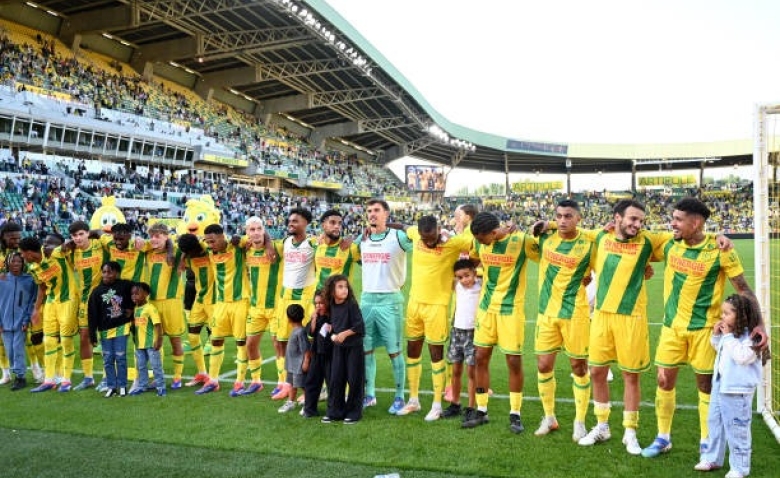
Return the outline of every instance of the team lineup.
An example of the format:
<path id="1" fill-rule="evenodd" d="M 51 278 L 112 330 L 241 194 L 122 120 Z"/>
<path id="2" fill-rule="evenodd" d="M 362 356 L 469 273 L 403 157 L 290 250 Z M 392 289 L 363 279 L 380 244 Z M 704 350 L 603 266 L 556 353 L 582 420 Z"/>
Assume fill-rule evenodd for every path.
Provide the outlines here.
<path id="1" fill-rule="evenodd" d="M 107 397 L 139 394 L 151 390 L 164 397 L 168 392 L 162 373 L 162 337 L 169 337 L 173 375 L 169 388 L 197 387 L 196 394 L 219 392 L 226 337 L 236 343 L 236 379 L 229 396 L 249 396 L 263 390 L 260 338 L 268 331 L 273 339 L 277 376 L 272 398 L 283 401 L 281 413 L 296 409 L 299 388 L 303 393 L 302 417 L 318 416 L 317 403 L 324 381 L 329 401 L 321 422 L 359 423 L 364 408 L 376 405 L 376 350 L 384 347 L 390 361 L 395 391 L 388 413 L 403 417 L 421 411 L 422 349 L 428 344 L 433 400 L 425 421 L 462 416 L 461 427 L 474 428 L 489 423 L 490 363 L 496 346 L 505 356 L 508 374 L 511 433 L 522 433 L 523 369 L 526 294 L 539 294 L 534 349 L 537 360 L 537 385 L 544 412 L 535 434 L 541 436 L 563 428 L 555 416 L 556 380 L 553 372 L 557 353 L 564 352 L 572 365 L 575 414 L 571 439 L 585 447 L 609 440 L 610 392 L 606 377 L 612 363 L 623 374 L 623 442 L 627 453 L 651 458 L 670 451 L 678 369 L 689 364 L 695 373 L 699 399 L 701 472 L 723 467 L 726 441 L 730 450 L 728 478 L 750 474 L 750 412 L 729 403 L 736 393 L 749 403 L 758 379 L 733 385 L 728 376 L 759 364 L 768 338 L 738 256 L 727 238 L 703 233 L 709 210 L 699 199 L 685 198 L 674 206 L 671 233 L 643 230 L 644 205 L 629 199 L 615 204 L 612 228 L 591 231 L 578 228 L 581 213 L 575 200 L 560 201 L 553 221 L 538 224 L 528 233 L 503 226 L 495 215 L 464 204 L 455 210 L 455 234 L 444 231 L 433 216 L 424 216 L 412 227 L 391 224 L 389 204 L 377 199 L 366 202 L 367 229 L 354 240 L 342 238 L 342 214 L 332 209 L 321 215 L 322 232 L 317 238 L 306 234 L 313 213 L 301 207 L 288 211 L 286 239 L 272 241 L 259 217 L 247 219 L 245 236 L 228 238 L 218 223 L 175 236 L 163 223 L 150 226 L 148 240 L 132 239 L 130 228 L 120 223 L 101 235 L 79 220 L 71 224 L 67 241 L 57 234 L 25 238 L 8 222 L 1 233 L 5 277 L 0 282 L 0 296 L 15 301 L 16 292 L 4 293 L 9 284 L 27 289 L 14 325 L 3 320 L 3 340 L 16 391 L 26 386 L 25 340 L 38 349 L 29 361 L 42 366 L 42 381 L 31 392 L 68 392 L 101 386 Z M 649 262 L 664 261 L 664 323 L 654 359 L 650 353 L 645 282 Z M 653 443 L 643 449 L 637 441 L 640 396 L 639 377 L 654 364 L 657 368 L 656 415 L 658 434 Z M 527 261 L 539 262 L 539 291 L 525 290 Z M 101 344 L 105 383 L 95 381 L 92 346 Z M 193 379 L 184 384 L 185 356 L 182 340 L 185 330 L 192 360 Z M 361 265 L 362 291 L 358 302 L 350 284 L 357 263 Z M 405 313 L 402 290 L 407 278 L 407 254 L 411 254 L 411 286 Z M 77 335 L 83 379 L 72 386 Z M 200 335 L 203 328 L 209 327 L 211 351 L 207 368 Z M 460 406 L 463 369 L 467 371 L 468 407 Z M 585 421 L 592 394 L 596 425 L 588 431 Z M 592 315 L 585 289 L 591 279 L 596 287 Z M 128 365 L 128 337 L 133 334 L 135 366 Z M 725 299 L 726 278 L 738 293 Z M 194 285 L 192 294 L 184 294 L 188 275 Z M 153 383 L 148 382 L 147 367 L 153 369 Z"/>

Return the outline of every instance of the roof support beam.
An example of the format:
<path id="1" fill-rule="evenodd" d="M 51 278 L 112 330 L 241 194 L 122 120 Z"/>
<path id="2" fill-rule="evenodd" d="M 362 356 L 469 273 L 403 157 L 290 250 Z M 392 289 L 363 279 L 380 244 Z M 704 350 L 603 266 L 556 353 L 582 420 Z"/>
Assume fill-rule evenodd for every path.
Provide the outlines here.
<path id="1" fill-rule="evenodd" d="M 363 119 L 358 121 L 358 133 L 375 132 L 410 126 L 410 123 L 403 117 L 391 117 L 393 118 Z"/>
<path id="2" fill-rule="evenodd" d="M 140 24 L 139 11 L 134 5 L 121 5 L 114 7 L 85 11 L 68 17 L 63 21 L 60 33 L 60 38 L 67 44 L 71 44 L 76 34 L 81 34 L 99 32 L 123 28 L 136 27 Z"/>
<path id="3" fill-rule="evenodd" d="M 298 95 L 288 96 L 270 100 L 262 101 L 257 110 L 257 114 L 261 115 L 279 113 L 285 113 L 295 111 L 311 109 L 312 107 L 310 95 L 302 94 Z"/>
<path id="4" fill-rule="evenodd" d="M 200 42 L 198 36 L 172 40 L 146 45 L 136 51 L 130 64 L 135 67 L 134 62 L 139 61 L 162 61 L 164 62 L 184 58 L 193 58 L 201 54 Z"/>
<path id="5" fill-rule="evenodd" d="M 354 135 L 358 133 L 358 124 L 354 122 L 344 122 L 342 123 L 334 124 L 317 128 L 312 131 L 309 139 L 315 146 L 319 150 L 324 150 L 325 146 L 325 140 L 329 138 L 349 136 Z"/>
<path id="6" fill-rule="evenodd" d="M 379 88 L 372 87 L 360 89 L 336 91 L 317 92 L 311 93 L 313 107 L 326 106 L 331 106 L 369 100 L 382 98 L 386 97 L 385 93 Z"/>

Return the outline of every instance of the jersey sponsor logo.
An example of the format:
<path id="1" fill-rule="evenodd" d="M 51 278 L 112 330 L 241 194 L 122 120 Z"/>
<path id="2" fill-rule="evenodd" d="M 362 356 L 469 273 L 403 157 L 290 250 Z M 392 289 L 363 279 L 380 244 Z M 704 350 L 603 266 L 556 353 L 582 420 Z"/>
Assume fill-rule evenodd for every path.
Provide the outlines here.
<path id="1" fill-rule="evenodd" d="M 58 277 L 61 272 L 61 268 L 57 264 L 52 264 L 47 270 L 40 269 L 37 275 L 39 282 L 47 282 L 56 277 Z"/>
<path id="2" fill-rule="evenodd" d="M 420 241 L 416 245 L 415 249 L 420 252 L 433 255 L 439 256 L 443 254 L 443 249 L 440 245 L 432 249 L 428 247 Z"/>
<path id="3" fill-rule="evenodd" d="M 267 265 L 271 263 L 270 258 L 266 255 L 259 256 L 257 255 L 250 255 L 246 261 L 247 265 L 252 266 L 258 266 Z"/>
<path id="4" fill-rule="evenodd" d="M 213 254 L 211 258 L 212 262 L 216 264 L 221 264 L 229 262 L 233 257 L 233 254 L 229 253 L 220 253 L 216 254 Z"/>
<path id="5" fill-rule="evenodd" d="M 163 263 L 167 262 L 167 254 L 165 253 L 151 253 L 147 258 L 148 262 L 151 263 L 156 264 Z"/>
<path id="6" fill-rule="evenodd" d="M 75 261 L 75 269 L 80 270 L 89 269 L 93 267 L 100 267 L 102 258 L 99 256 L 94 256 L 92 257 L 82 258 Z"/>
<path id="7" fill-rule="evenodd" d="M 624 243 L 611 240 L 607 239 L 604 243 L 604 248 L 605 252 L 618 254 L 637 255 L 640 249 L 640 244 L 636 243 Z"/>
<path id="8" fill-rule="evenodd" d="M 144 316 L 140 316 L 142 317 L 136 317 L 134 321 L 135 325 L 138 327 L 142 327 L 146 326 L 148 322 L 148 318 Z"/>
<path id="9" fill-rule="evenodd" d="M 339 268 L 343 266 L 344 260 L 340 258 L 334 257 L 317 257 L 316 262 L 317 266 L 321 268 Z"/>
<path id="10" fill-rule="evenodd" d="M 391 254 L 387 252 L 375 253 L 367 252 L 362 253 L 362 261 L 364 264 L 369 263 L 380 263 L 385 264 L 391 262 Z"/>
<path id="11" fill-rule="evenodd" d="M 122 251 L 118 249 L 114 248 L 111 250 L 111 254 L 115 260 L 133 260 L 137 258 L 140 252 L 136 251 Z"/>
<path id="12" fill-rule="evenodd" d="M 311 251 L 307 252 L 295 251 L 288 251 L 284 253 L 284 261 L 287 263 L 291 263 L 304 264 L 309 262 L 311 258 Z"/>
<path id="13" fill-rule="evenodd" d="M 190 260 L 192 267 L 200 268 L 209 267 L 210 265 L 210 261 L 209 257 L 205 256 L 203 257 L 199 257 L 193 258 Z"/>
<path id="14" fill-rule="evenodd" d="M 546 250 L 545 249 L 544 254 L 545 259 L 552 265 L 565 267 L 568 268 L 576 268 L 578 263 L 578 257 L 571 257 L 554 251 Z"/>
<path id="15" fill-rule="evenodd" d="M 706 263 L 676 256 L 670 256 L 668 264 L 670 266 L 676 271 L 689 275 L 700 276 L 706 275 L 707 271 L 707 265 Z"/>
<path id="16" fill-rule="evenodd" d="M 513 264 L 516 258 L 510 255 L 487 253 L 480 254 L 481 261 L 488 266 L 501 266 Z"/>

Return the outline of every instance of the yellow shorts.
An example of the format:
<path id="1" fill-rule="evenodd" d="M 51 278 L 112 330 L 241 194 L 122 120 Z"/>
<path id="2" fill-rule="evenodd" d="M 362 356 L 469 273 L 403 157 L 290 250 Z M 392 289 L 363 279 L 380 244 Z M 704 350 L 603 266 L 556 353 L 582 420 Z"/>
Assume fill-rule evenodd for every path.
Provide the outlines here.
<path id="1" fill-rule="evenodd" d="M 80 329 L 87 329 L 89 328 L 87 312 L 88 306 L 87 302 L 79 302 L 77 308 L 77 324 Z"/>
<path id="2" fill-rule="evenodd" d="M 650 367 L 649 339 L 647 318 L 640 315 L 634 316 L 604 312 L 596 310 L 590 328 L 589 357 L 589 364 L 593 366 L 604 366 L 616 362 L 621 370 L 634 373 L 647 371 Z"/>
<path id="3" fill-rule="evenodd" d="M 293 304 L 300 304 L 304 309 L 304 317 L 303 326 L 307 325 L 310 320 L 313 309 L 313 290 L 312 294 L 308 294 L 300 299 L 287 299 L 283 298 L 279 300 L 276 312 L 276 325 L 271 327 L 271 331 L 277 341 L 284 342 L 288 341 L 292 329 L 289 323 L 286 313 L 287 308 Z"/>
<path id="4" fill-rule="evenodd" d="M 79 305 L 73 301 L 55 302 L 46 303 L 43 308 L 42 319 L 43 331 L 46 336 L 59 337 L 59 336 L 68 337 L 75 336 L 78 332 L 78 323 L 76 317 L 76 309 Z"/>
<path id="5" fill-rule="evenodd" d="M 160 316 L 163 333 L 168 336 L 179 336 L 183 334 L 185 330 L 185 316 L 183 302 L 179 297 L 174 299 L 150 300 L 150 303 L 156 307 Z"/>
<path id="6" fill-rule="evenodd" d="M 712 331 L 711 327 L 693 331 L 664 326 L 663 325 L 656 351 L 655 362 L 656 366 L 668 368 L 676 368 L 690 363 L 695 373 L 702 374 L 712 374 L 714 370 L 714 365 L 716 353 L 710 342 Z"/>
<path id="7" fill-rule="evenodd" d="M 485 347 L 492 347 L 497 345 L 503 353 L 511 355 L 523 355 L 525 318 L 522 312 L 511 315 L 503 315 L 493 312 L 478 310 L 475 323 L 474 342 L 474 346 Z"/>
<path id="8" fill-rule="evenodd" d="M 189 315 L 188 326 L 197 326 L 210 325 L 213 316 L 214 304 L 210 304 L 200 303 L 196 301 L 193 305 Z"/>
<path id="9" fill-rule="evenodd" d="M 562 350 L 570 357 L 578 359 L 587 359 L 590 329 L 590 317 L 581 315 L 566 319 L 562 319 L 545 315 L 538 314 L 535 330 L 535 341 L 534 350 L 536 355 L 543 355 L 555 353 Z"/>
<path id="10" fill-rule="evenodd" d="M 248 298 L 244 300 L 229 302 L 217 302 L 214 306 L 214 319 L 212 329 L 212 340 L 232 336 L 238 341 L 242 341 L 246 339 L 246 329 L 249 306 Z"/>
<path id="11" fill-rule="evenodd" d="M 410 300 L 407 307 L 407 311 L 405 329 L 405 333 L 407 340 L 415 341 L 425 339 L 426 343 L 438 345 L 446 342 L 448 334 L 447 306 L 443 305 L 429 304 L 421 303 L 414 300 Z"/>
<path id="12" fill-rule="evenodd" d="M 276 314 L 276 308 L 270 308 L 250 307 L 246 327 L 246 332 L 247 336 L 254 336 L 263 334 L 270 327 L 271 323 L 275 322 Z"/>

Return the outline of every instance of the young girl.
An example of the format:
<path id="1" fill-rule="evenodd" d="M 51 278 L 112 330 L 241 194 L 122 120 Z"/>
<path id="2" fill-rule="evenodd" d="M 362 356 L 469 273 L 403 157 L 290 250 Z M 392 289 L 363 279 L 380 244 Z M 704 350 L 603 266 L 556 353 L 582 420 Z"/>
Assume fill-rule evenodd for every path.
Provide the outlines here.
<path id="1" fill-rule="evenodd" d="M 342 419 L 346 425 L 357 423 L 362 417 L 363 390 L 365 373 L 363 345 L 364 323 L 359 306 L 346 276 L 339 274 L 328 278 L 324 286 L 324 295 L 331 321 L 330 338 L 334 345 L 333 349 L 330 380 L 327 385 L 329 392 L 327 414 L 322 419 L 323 424 Z M 345 401 L 346 388 L 348 385 L 349 391 Z"/>
<path id="2" fill-rule="evenodd" d="M 306 329 L 311 347 L 309 351 L 311 358 L 305 381 L 305 399 L 302 414 L 306 418 L 318 416 L 317 403 L 322 390 L 323 380 L 327 383 L 329 380 L 333 345 L 330 336 L 330 319 L 322 291 L 316 291 L 314 298 L 314 311 L 312 319 Z"/>
<path id="3" fill-rule="evenodd" d="M 20 253 L 13 252 L 6 257 L 5 264 L 5 270 L 9 272 L 0 278 L 0 329 L 10 363 L 11 369 L 15 377 L 11 390 L 15 391 L 27 386 L 25 375 L 26 371 L 25 353 L 26 330 L 30 325 L 32 313 L 39 287 L 34 282 L 32 276 L 24 272 L 24 261 Z"/>
<path id="4" fill-rule="evenodd" d="M 287 317 L 292 330 L 290 334 L 286 350 L 285 359 L 285 363 L 287 374 L 287 381 L 290 386 L 288 399 L 278 410 L 279 413 L 286 413 L 294 409 L 297 402 L 296 400 L 298 392 L 304 385 L 306 374 L 309 364 L 310 355 L 308 354 L 309 346 L 306 330 L 302 324 L 305 314 L 303 307 L 298 304 L 291 304 L 286 311 Z"/>
<path id="5" fill-rule="evenodd" d="M 711 341 L 713 346 L 717 351 L 712 382 L 712 388 L 708 420 L 709 431 L 708 446 L 705 452 L 701 454 L 701 460 L 694 468 L 699 471 L 708 471 L 720 468 L 724 462 L 726 446 L 728 443 L 730 471 L 726 474 L 726 478 L 743 478 L 750 474 L 751 446 L 751 406 L 755 390 L 761 378 L 762 365 L 750 339 L 750 331 L 760 323 L 760 312 L 754 300 L 743 295 L 735 294 L 728 297 L 722 305 L 721 321 L 715 324 Z"/>

